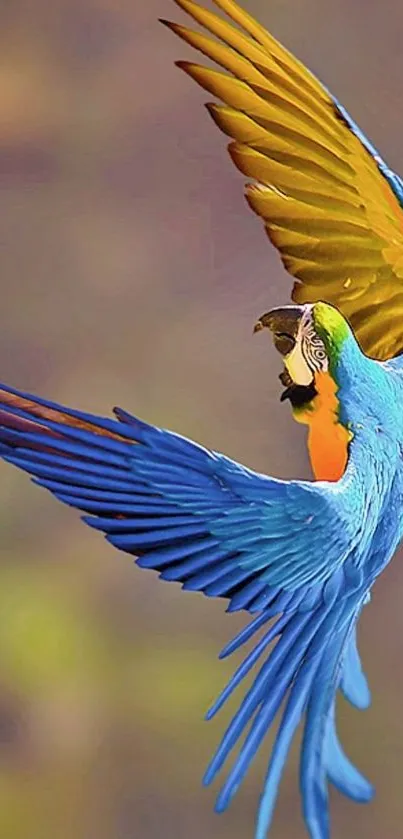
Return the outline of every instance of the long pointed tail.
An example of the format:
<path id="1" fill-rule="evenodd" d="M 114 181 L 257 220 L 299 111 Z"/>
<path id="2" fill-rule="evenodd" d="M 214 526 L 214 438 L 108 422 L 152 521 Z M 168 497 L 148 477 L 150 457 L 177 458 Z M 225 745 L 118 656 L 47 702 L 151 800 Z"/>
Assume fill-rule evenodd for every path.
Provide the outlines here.
<path id="1" fill-rule="evenodd" d="M 358 802 L 368 802 L 374 795 L 373 787 L 349 761 L 338 741 L 335 723 L 335 698 L 342 679 L 350 685 L 352 698 L 359 707 L 364 707 L 364 696 L 368 701 L 369 694 L 356 651 L 355 628 L 364 598 L 346 596 L 335 580 L 330 600 L 320 603 L 313 612 L 297 611 L 283 614 L 266 632 L 238 669 L 207 715 L 208 720 L 220 709 L 228 697 L 249 672 L 274 638 L 278 639 L 275 647 L 269 654 L 226 731 L 219 747 L 205 774 L 204 783 L 211 784 L 252 719 L 251 725 L 232 768 L 218 796 L 216 809 L 220 812 L 226 809 L 246 774 L 250 764 L 285 699 L 286 705 L 273 748 L 261 798 L 255 839 L 265 839 L 271 823 L 279 785 L 292 741 L 298 725 L 305 719 L 301 763 L 300 782 L 305 820 L 312 839 L 326 839 L 329 835 L 327 787 L 329 780 L 343 793 Z M 230 655 L 267 621 L 265 614 L 258 616 L 221 654 Z"/>

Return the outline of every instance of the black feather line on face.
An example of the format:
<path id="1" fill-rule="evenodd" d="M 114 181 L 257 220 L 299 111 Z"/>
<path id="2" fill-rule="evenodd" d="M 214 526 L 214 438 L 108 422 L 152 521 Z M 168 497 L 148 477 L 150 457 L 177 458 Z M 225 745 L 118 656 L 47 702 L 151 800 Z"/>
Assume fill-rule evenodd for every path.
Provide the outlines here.
<path id="1" fill-rule="evenodd" d="M 313 326 L 311 325 L 301 339 L 301 352 L 305 362 L 313 374 L 325 369 L 328 362 L 328 358 L 325 346 L 322 339 L 320 337 L 316 332 Z"/>

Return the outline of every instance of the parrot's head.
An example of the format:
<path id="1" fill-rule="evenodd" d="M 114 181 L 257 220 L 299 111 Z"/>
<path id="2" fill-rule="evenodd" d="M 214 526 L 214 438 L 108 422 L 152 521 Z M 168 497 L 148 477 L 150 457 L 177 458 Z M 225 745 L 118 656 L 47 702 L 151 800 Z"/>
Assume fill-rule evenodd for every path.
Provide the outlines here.
<path id="1" fill-rule="evenodd" d="M 293 406 L 297 407 L 312 401 L 317 392 L 316 385 L 318 374 L 330 373 L 334 374 L 345 341 L 352 334 L 347 322 L 337 309 L 325 303 L 318 302 L 313 304 L 293 305 L 273 309 L 260 317 L 254 328 L 255 333 L 267 327 L 273 335 L 274 345 L 283 358 L 285 370 L 280 374 L 280 379 L 286 388 L 281 397 L 282 400 L 289 398 Z"/>

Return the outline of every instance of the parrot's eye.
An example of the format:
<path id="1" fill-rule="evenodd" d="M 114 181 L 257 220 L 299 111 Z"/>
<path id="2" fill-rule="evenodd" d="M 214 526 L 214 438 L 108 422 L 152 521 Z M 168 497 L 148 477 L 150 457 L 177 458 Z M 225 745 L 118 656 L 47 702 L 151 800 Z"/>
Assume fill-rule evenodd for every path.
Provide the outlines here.
<path id="1" fill-rule="evenodd" d="M 283 332 L 274 333 L 273 341 L 276 348 L 281 355 L 285 356 L 289 354 L 294 348 L 296 343 L 295 338 L 291 335 L 287 333 Z"/>
<path id="2" fill-rule="evenodd" d="M 326 353 L 324 349 L 316 348 L 314 348 L 314 357 L 319 361 L 324 361 L 327 357 Z"/>

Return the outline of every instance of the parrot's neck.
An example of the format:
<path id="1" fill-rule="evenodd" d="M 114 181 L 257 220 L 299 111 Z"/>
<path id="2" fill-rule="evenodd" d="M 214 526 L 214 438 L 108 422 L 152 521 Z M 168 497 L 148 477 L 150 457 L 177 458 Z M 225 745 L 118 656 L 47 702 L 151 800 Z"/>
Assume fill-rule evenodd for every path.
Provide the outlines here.
<path id="1" fill-rule="evenodd" d="M 338 386 L 329 372 L 318 372 L 315 377 L 316 396 L 311 402 L 300 408 L 294 408 L 294 417 L 297 421 L 308 425 L 308 449 L 312 468 L 315 478 L 319 480 L 337 481 L 343 476 L 346 467 L 348 456 L 348 444 L 352 438 L 352 434 L 340 421 L 340 406 L 337 396 Z"/>

